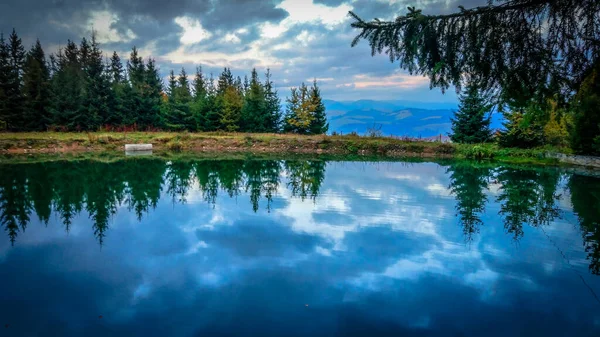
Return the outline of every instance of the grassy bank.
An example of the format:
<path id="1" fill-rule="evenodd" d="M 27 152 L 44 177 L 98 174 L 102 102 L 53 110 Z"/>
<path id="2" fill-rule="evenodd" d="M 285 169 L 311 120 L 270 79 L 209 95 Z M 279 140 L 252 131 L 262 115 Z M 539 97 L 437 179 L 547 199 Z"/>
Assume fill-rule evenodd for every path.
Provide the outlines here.
<path id="1" fill-rule="evenodd" d="M 492 160 L 503 162 L 549 164 L 556 164 L 557 160 L 545 158 L 545 153 L 554 149 L 532 149 L 528 150 L 500 148 L 495 144 L 472 145 L 417 141 L 405 139 L 385 137 L 361 137 L 353 135 L 335 136 L 309 136 L 285 134 L 252 134 L 215 132 L 211 133 L 183 133 L 149 132 L 119 133 L 114 132 L 78 133 L 47 133 L 0 133 L 0 154 L 69 154 L 101 156 L 109 157 L 123 151 L 125 144 L 136 143 L 152 143 L 156 154 L 160 156 L 172 156 L 177 153 L 212 154 L 234 154 L 239 153 L 293 155 L 309 154 L 354 156 L 380 158 L 402 158 L 413 157 L 436 158 L 458 158 Z"/>

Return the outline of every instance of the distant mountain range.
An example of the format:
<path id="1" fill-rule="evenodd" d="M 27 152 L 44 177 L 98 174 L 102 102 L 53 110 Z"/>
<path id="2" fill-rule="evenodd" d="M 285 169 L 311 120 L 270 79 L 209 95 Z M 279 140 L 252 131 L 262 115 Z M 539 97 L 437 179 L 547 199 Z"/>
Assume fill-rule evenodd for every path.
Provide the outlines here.
<path id="1" fill-rule="evenodd" d="M 384 135 L 407 136 L 412 137 L 430 137 L 449 134 L 451 127 L 451 118 L 457 108 L 457 104 L 445 103 L 406 101 L 399 100 L 393 101 L 377 101 L 373 100 L 343 101 L 324 100 L 330 125 L 329 132 L 347 133 L 356 132 L 360 134 L 365 134 L 369 128 L 375 127 L 380 129 Z M 492 128 L 500 128 L 502 120 L 501 114 L 492 114 Z"/>

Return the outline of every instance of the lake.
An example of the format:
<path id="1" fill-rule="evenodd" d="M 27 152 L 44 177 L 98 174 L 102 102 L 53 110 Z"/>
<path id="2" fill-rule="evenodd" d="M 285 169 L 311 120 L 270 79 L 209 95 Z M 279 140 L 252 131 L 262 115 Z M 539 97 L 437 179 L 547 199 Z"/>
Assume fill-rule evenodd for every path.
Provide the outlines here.
<path id="1" fill-rule="evenodd" d="M 600 336 L 600 178 L 557 168 L 538 168 L 462 162 L 329 162 L 318 160 L 166 160 L 151 157 L 124 159 L 109 163 L 82 160 L 0 165 L 0 336 Z"/>

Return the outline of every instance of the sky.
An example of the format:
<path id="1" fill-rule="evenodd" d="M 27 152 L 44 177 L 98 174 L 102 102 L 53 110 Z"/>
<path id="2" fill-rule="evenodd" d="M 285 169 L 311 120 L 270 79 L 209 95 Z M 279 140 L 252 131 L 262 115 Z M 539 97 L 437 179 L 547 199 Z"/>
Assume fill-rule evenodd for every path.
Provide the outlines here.
<path id="1" fill-rule="evenodd" d="M 370 48 L 364 41 L 354 48 L 349 46 L 357 32 L 350 27 L 349 11 L 353 11 L 365 19 L 392 19 L 397 15 L 405 14 L 407 6 L 422 8 L 425 13 L 437 14 L 455 11 L 459 4 L 468 7 L 485 4 L 486 0 L 213 0 L 125 0 L 5 0 L 0 3 L 0 30 L 7 36 L 14 27 L 28 48 L 39 38 L 47 52 L 54 52 L 69 39 L 77 41 L 95 31 L 106 55 L 116 51 L 125 60 L 134 45 L 139 49 L 142 56 L 155 58 L 164 77 L 172 68 L 178 73 L 183 66 L 190 75 L 200 64 L 206 73 L 214 73 L 216 77 L 224 67 L 230 67 L 234 75 L 247 75 L 254 66 L 262 75 L 269 67 L 281 96 L 285 96 L 291 87 L 318 79 L 325 99 L 344 100 L 374 99 L 379 100 L 408 100 L 442 102 L 456 102 L 456 96 L 453 89 L 443 95 L 439 89 L 430 90 L 428 78 L 420 76 L 411 76 L 394 64 L 384 55 L 371 56 Z"/>

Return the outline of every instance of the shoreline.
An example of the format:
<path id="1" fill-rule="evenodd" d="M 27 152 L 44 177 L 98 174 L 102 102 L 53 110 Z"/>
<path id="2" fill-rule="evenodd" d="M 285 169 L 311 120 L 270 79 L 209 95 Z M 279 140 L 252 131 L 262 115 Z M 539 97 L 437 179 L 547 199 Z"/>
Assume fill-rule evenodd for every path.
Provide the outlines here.
<path id="1" fill-rule="evenodd" d="M 503 149 L 494 144 L 459 144 L 435 142 L 393 137 L 371 137 L 351 135 L 335 136 L 318 135 L 310 136 L 291 134 L 258 134 L 211 132 L 205 133 L 143 132 L 119 133 L 113 132 L 75 133 L 43 132 L 31 133 L 0 133 L 0 156 L 9 157 L 26 155 L 61 156 L 117 156 L 124 151 L 125 144 L 153 144 L 153 153 L 157 155 L 180 154 L 184 153 L 209 156 L 227 154 L 270 155 L 308 155 L 345 156 L 367 158 L 375 160 L 416 158 L 459 159 L 474 159 L 505 163 L 517 163 L 562 166 L 571 166 L 548 154 L 549 149 Z M 562 153 L 557 150 L 552 153 Z"/>

